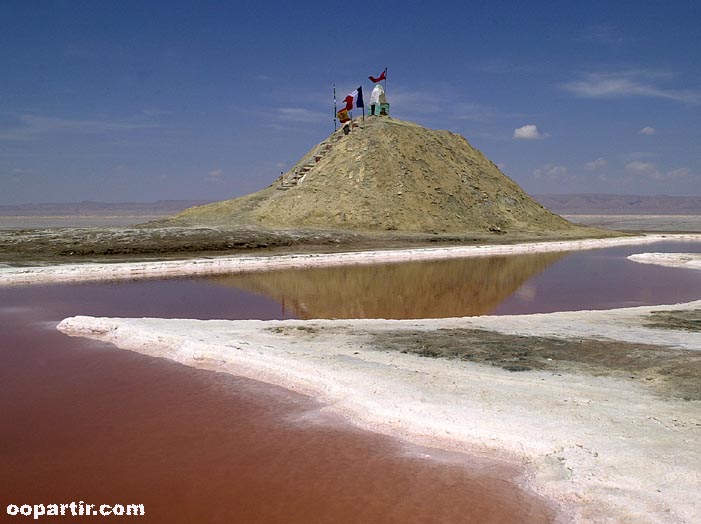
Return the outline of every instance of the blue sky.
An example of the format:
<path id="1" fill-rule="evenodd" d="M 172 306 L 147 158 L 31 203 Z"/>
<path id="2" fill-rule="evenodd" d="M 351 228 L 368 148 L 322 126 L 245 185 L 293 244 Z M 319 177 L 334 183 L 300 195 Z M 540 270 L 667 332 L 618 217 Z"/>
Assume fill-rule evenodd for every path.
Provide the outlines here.
<path id="1" fill-rule="evenodd" d="M 387 93 L 394 117 L 462 134 L 530 193 L 599 193 L 701 195 L 701 1 L 574 2 L 514 1 L 446 2 L 294 2 L 62 1 L 0 0 L 0 204 L 92 200 L 112 202 L 169 199 L 226 199 L 263 188 L 333 130 L 332 86 L 335 82 L 340 98 L 362 83 L 367 97 L 373 85 L 366 79 L 388 67 Z"/>

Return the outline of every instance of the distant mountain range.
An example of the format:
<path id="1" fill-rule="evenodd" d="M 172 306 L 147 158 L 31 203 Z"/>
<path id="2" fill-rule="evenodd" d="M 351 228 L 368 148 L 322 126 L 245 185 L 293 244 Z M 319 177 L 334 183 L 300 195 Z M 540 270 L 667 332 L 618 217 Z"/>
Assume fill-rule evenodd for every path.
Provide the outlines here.
<path id="1" fill-rule="evenodd" d="M 543 195 L 533 195 L 534 199 L 550 210 L 561 215 L 580 215 L 584 214 L 597 215 L 701 215 L 701 197 L 695 195 L 690 197 L 657 195 L 653 196 L 594 194 L 545 194 Z"/>
<path id="2" fill-rule="evenodd" d="M 701 197 L 617 195 L 601 194 L 543 194 L 533 195 L 534 199 L 555 213 L 569 215 L 599 214 L 604 215 L 701 215 Z M 211 200 L 161 200 L 154 202 L 132 202 L 110 203 L 90 201 L 71 203 L 38 203 L 11 205 L 0 205 L 0 216 L 129 216 L 133 215 L 144 216 L 166 216 L 179 213 L 190 207 L 211 203 Z"/>
<path id="3" fill-rule="evenodd" d="M 0 216 L 130 216 L 134 215 L 141 216 L 164 216 L 178 213 L 190 207 L 209 203 L 209 200 L 161 200 L 147 203 L 137 202 L 107 203 L 103 202 L 85 201 L 74 203 L 37 203 L 13 205 L 0 205 Z"/>

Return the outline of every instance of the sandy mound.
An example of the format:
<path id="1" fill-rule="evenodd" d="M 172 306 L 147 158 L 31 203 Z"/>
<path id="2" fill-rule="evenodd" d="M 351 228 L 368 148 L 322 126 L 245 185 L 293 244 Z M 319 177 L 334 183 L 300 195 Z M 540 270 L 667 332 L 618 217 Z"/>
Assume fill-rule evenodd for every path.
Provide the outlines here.
<path id="1" fill-rule="evenodd" d="M 304 156 L 289 172 L 261 191 L 239 198 L 191 208 L 176 216 L 169 222 L 176 225 L 230 225 L 253 224 L 267 228 L 301 228 L 438 233 L 495 232 L 570 232 L 585 229 L 574 225 L 547 210 L 530 197 L 462 136 L 446 131 L 431 130 L 415 124 L 386 117 L 368 117 L 347 135 L 338 130 Z"/>

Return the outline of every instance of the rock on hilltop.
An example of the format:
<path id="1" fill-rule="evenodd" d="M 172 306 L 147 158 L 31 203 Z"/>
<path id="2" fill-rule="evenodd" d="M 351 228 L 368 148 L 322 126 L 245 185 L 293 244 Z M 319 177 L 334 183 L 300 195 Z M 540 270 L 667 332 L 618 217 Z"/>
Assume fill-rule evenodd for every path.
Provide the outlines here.
<path id="1" fill-rule="evenodd" d="M 412 233 L 529 232 L 562 232 L 582 229 L 553 214 L 531 198 L 478 150 L 472 147 L 464 137 L 448 131 L 431 130 L 415 124 L 386 117 L 368 117 L 364 122 L 354 121 L 353 131 L 346 136 L 340 129 L 308 152 L 294 167 L 265 189 L 242 197 L 187 209 L 168 221 L 171 225 L 256 226 L 271 229 L 317 229 L 371 232 L 391 231 Z"/>

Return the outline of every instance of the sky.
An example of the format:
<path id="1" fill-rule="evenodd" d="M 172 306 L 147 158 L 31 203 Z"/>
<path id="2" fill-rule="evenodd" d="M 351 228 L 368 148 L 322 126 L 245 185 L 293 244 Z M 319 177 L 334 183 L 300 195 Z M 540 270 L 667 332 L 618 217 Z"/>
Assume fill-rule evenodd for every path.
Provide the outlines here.
<path id="1" fill-rule="evenodd" d="M 333 85 L 341 99 L 360 84 L 368 97 L 373 86 L 367 76 L 377 76 L 387 67 L 387 95 L 393 117 L 460 133 L 529 193 L 581 193 L 701 195 L 701 2 L 668 0 L 563 2 L 559 1 L 334 2 L 198 1 L 80 1 L 0 0 L 0 204 L 93 201 L 111 202 L 231 198 L 264 188 L 333 130 Z"/>

